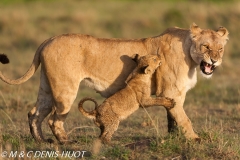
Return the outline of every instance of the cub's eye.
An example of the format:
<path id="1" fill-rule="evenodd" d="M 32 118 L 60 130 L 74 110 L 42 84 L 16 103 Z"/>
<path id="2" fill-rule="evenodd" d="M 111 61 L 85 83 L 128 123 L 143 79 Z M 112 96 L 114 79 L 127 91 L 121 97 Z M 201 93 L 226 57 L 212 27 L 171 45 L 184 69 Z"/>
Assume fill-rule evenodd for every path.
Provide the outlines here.
<path id="1" fill-rule="evenodd" d="M 207 45 L 203 45 L 203 47 L 209 50 L 209 46 Z"/>

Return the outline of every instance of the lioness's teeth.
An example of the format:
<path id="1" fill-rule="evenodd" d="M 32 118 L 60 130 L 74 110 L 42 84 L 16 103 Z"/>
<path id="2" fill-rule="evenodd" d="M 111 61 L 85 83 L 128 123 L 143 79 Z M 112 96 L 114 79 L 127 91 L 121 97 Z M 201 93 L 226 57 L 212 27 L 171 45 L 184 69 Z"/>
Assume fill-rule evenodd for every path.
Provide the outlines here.
<path id="1" fill-rule="evenodd" d="M 213 70 L 217 67 L 215 65 L 212 65 L 211 69 Z"/>

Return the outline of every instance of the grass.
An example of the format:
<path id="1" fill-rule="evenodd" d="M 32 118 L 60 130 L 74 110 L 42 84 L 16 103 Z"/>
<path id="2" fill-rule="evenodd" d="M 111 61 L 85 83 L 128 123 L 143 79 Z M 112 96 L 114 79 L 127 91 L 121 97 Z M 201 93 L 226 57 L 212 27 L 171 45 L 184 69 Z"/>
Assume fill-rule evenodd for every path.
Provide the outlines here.
<path id="1" fill-rule="evenodd" d="M 193 21 L 202 28 L 216 29 L 220 26 L 226 27 L 230 33 L 230 39 L 226 47 L 222 66 L 216 71 L 211 79 L 207 80 L 198 75 L 198 82 L 195 88 L 188 92 L 184 108 L 192 122 L 195 130 L 202 139 L 200 144 L 186 140 L 180 131 L 172 134 L 167 134 L 167 122 L 165 109 L 158 107 L 148 108 L 146 113 L 142 108 L 120 124 L 119 129 L 114 135 L 112 146 L 104 146 L 98 155 L 89 155 L 84 159 L 213 159 L 240 159 L 240 139 L 239 135 L 240 121 L 240 84 L 239 77 L 240 69 L 239 58 L 240 46 L 238 42 L 240 35 L 238 31 L 240 13 L 239 8 L 240 3 L 236 1 L 220 2 L 209 1 L 199 2 L 183 1 L 176 3 L 176 1 L 109 1 L 105 3 L 97 1 L 79 1 L 75 0 L 65 1 L 16 1 L 0 1 L 0 51 L 8 55 L 11 61 L 10 65 L 0 65 L 1 72 L 12 78 L 16 78 L 22 75 L 30 66 L 34 53 L 39 45 L 47 38 L 64 33 L 77 33 L 90 34 L 98 37 L 117 38 L 140 38 L 158 35 L 169 27 L 176 26 L 188 28 Z M 92 121 L 82 116 L 77 110 L 77 101 L 86 96 L 91 96 L 97 99 L 100 104 L 103 100 L 100 95 L 82 85 L 80 87 L 80 91 L 65 123 L 65 127 L 69 134 L 70 139 L 74 139 L 78 142 L 73 145 L 60 145 L 36 144 L 30 134 L 27 119 L 27 113 L 33 106 L 36 100 L 39 82 L 39 71 L 27 82 L 18 86 L 10 86 L 0 82 L 0 154 L 4 151 L 47 151 L 75 151 L 86 150 L 92 152 L 94 140 L 99 134 L 99 130 Z M 43 126 L 43 132 L 46 137 L 54 138 L 45 120 Z M 58 159 L 68 159 L 63 157 Z"/>

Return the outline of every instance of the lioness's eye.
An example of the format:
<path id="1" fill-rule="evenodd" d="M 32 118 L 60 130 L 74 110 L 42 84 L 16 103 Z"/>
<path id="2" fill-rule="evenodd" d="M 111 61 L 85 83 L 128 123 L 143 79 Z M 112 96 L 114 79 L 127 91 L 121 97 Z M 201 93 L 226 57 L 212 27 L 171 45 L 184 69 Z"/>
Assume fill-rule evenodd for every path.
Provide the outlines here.
<path id="1" fill-rule="evenodd" d="M 156 61 L 155 57 L 154 59 L 153 59 L 155 63 Z"/>
<path id="2" fill-rule="evenodd" d="M 220 48 L 219 51 L 220 52 L 224 49 L 222 48 Z"/>

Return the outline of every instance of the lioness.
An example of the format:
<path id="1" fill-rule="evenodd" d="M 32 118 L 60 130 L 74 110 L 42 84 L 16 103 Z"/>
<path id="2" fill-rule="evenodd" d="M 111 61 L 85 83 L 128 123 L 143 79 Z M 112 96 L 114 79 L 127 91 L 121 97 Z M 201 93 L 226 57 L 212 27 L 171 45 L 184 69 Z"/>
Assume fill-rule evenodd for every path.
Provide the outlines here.
<path id="1" fill-rule="evenodd" d="M 162 64 L 157 70 L 152 79 L 152 83 L 151 92 L 157 96 L 162 96 L 174 98 L 176 104 L 174 108 L 167 112 L 168 124 L 169 132 L 174 126 L 175 122 L 181 127 L 185 135 L 189 139 L 199 139 L 198 135 L 193 130 L 192 125 L 183 108 L 186 93 L 189 89 L 194 87 L 197 81 L 196 67 L 200 66 L 201 71 L 205 77 L 210 77 L 213 73 L 215 68 L 221 64 L 224 51 L 224 47 L 228 38 L 228 32 L 225 28 L 221 27 L 216 31 L 208 29 L 201 29 L 196 24 L 192 24 L 190 29 L 170 28 L 158 36 L 140 39 L 110 39 L 96 38 L 88 35 L 72 34 L 67 34 L 54 37 L 43 42 L 37 50 L 32 63 L 29 69 L 23 76 L 18 79 L 14 80 L 7 78 L 0 73 L 0 78 L 5 82 L 9 84 L 20 84 L 27 81 L 35 73 L 41 62 L 41 79 L 37 101 L 32 110 L 28 113 L 30 130 L 34 138 L 38 141 L 48 141 L 43 137 L 41 126 L 42 122 L 47 115 L 51 113 L 48 121 L 53 133 L 61 143 L 65 143 L 68 139 L 65 131 L 63 125 L 72 104 L 76 97 L 80 82 L 84 80 L 87 85 L 94 89 L 104 97 L 108 97 L 123 88 L 126 84 L 124 83 L 128 75 L 132 72 L 136 65 L 129 57 L 136 53 L 140 55 L 152 54 L 156 54 L 157 48 L 167 48 L 163 55 Z"/>
<path id="2" fill-rule="evenodd" d="M 127 79 L 126 83 L 127 83 L 126 87 L 116 93 L 108 98 L 99 106 L 95 100 L 91 98 L 85 98 L 80 101 L 78 107 L 80 112 L 85 116 L 91 119 L 93 119 L 96 124 L 100 127 L 101 131 L 100 138 L 104 143 L 108 143 L 111 139 L 114 132 L 116 131 L 121 120 L 125 119 L 139 108 L 139 106 L 146 107 L 154 106 L 155 105 L 159 106 L 163 106 L 167 109 L 171 109 L 174 105 L 174 100 L 164 97 L 151 98 L 151 79 L 153 74 L 161 62 L 160 55 L 147 55 L 139 58 L 138 53 L 134 59 L 137 61 L 137 66 Z M 83 103 L 89 100 L 95 102 L 95 110 L 89 112 L 83 109 Z"/>
<path id="3" fill-rule="evenodd" d="M 9 61 L 8 57 L 4 54 L 0 54 L 0 61 L 2 64 L 6 64 L 10 62 Z"/>

